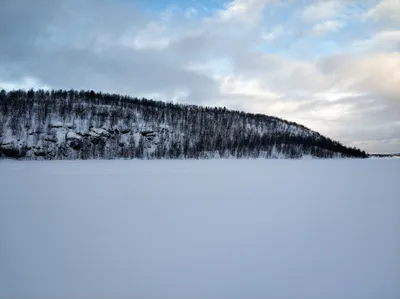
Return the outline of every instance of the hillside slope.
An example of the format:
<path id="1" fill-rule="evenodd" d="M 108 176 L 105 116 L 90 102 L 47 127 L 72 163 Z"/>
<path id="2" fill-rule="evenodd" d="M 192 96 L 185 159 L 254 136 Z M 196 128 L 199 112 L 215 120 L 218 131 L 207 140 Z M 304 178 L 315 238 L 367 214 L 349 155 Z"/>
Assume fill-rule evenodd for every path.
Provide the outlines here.
<path id="1" fill-rule="evenodd" d="M 170 159 L 227 158 L 231 157 L 242 158 L 300 158 L 304 156 L 310 156 L 322 158 L 343 157 L 367 157 L 366 152 L 353 148 L 349 148 L 301 125 L 274 117 L 228 110 L 224 108 L 213 108 L 160 102 L 123 96 L 98 93 L 86 91 L 64 90 L 55 91 L 31 90 L 27 92 L 22 90 L 7 92 L 3 90 L 0 93 L 0 156 L 21 159 L 108 159 L 121 158 Z"/>
<path id="2" fill-rule="evenodd" d="M 400 153 L 389 153 L 385 154 L 369 154 L 369 157 L 378 158 L 400 158 Z"/>

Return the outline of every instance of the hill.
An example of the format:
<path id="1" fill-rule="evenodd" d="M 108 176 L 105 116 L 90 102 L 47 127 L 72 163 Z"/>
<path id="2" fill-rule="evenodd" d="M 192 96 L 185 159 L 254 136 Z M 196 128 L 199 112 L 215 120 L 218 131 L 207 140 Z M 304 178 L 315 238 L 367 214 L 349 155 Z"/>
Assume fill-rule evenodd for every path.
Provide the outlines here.
<path id="1" fill-rule="evenodd" d="M 18 90 L 7 92 L 3 90 L 0 93 L 0 157 L 27 159 L 113 159 L 117 158 L 162 159 L 243 158 L 300 158 L 304 156 L 323 158 L 345 157 L 364 158 L 368 156 L 365 152 L 355 148 L 349 148 L 301 125 L 275 117 L 259 114 L 254 114 L 220 108 L 203 107 L 192 105 L 176 104 L 91 91 L 59 90 L 46 91 L 42 90 Z"/>
<path id="2" fill-rule="evenodd" d="M 395 158 L 400 157 L 400 153 L 387 153 L 385 154 L 369 154 L 369 157 L 380 158 Z"/>

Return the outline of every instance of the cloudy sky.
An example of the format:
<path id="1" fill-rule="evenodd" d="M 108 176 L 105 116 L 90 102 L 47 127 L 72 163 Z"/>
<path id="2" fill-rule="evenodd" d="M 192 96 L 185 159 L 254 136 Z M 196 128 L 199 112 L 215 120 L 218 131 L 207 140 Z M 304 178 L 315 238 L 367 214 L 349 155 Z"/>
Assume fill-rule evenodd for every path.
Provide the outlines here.
<path id="1" fill-rule="evenodd" d="M 19 88 L 91 89 L 170 101 L 220 106 L 277 116 L 300 123 L 348 145 L 360 147 L 370 152 L 389 152 L 400 151 L 400 0 L 339 0 L 317 1 L 295 0 L 99 0 L 0 0 L 0 88 L 8 89 Z"/>

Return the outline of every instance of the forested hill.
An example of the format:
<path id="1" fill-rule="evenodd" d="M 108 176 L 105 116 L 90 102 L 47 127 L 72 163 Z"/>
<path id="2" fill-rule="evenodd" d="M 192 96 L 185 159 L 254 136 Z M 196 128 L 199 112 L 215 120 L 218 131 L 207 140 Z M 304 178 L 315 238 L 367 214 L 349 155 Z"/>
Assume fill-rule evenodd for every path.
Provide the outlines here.
<path id="1" fill-rule="evenodd" d="M 243 158 L 300 158 L 304 156 L 310 156 L 322 158 L 343 157 L 367 157 L 366 153 L 355 148 L 349 148 L 301 125 L 274 117 L 228 110 L 224 108 L 213 108 L 190 105 L 167 103 L 112 94 L 97 93 L 92 91 L 59 90 L 55 91 L 33 90 L 27 91 L 19 90 L 8 92 L 1 90 L 0 95 L 0 157 L 27 159 L 103 159 L 126 158 L 154 159 Z"/>

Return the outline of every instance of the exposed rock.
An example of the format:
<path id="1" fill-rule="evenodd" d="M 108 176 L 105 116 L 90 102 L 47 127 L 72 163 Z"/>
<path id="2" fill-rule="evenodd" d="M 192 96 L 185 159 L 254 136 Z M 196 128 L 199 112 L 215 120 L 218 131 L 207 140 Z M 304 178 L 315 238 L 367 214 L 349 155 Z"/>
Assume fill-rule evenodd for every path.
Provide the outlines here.
<path id="1" fill-rule="evenodd" d="M 71 140 L 75 139 L 79 140 L 83 138 L 82 137 L 76 133 L 72 131 L 70 131 L 66 133 L 65 139 L 67 140 Z"/>
<path id="2" fill-rule="evenodd" d="M 14 143 L 12 142 L 3 142 L 5 143 L 1 143 L 0 146 L 7 147 L 13 147 L 14 145 Z"/>
<path id="3" fill-rule="evenodd" d="M 49 127 L 54 128 L 62 128 L 63 127 L 63 123 L 61 122 L 55 122 L 49 125 L 51 126 Z"/>
<path id="4" fill-rule="evenodd" d="M 34 155 L 39 157 L 43 157 L 46 156 L 47 153 L 43 150 L 39 150 L 41 151 L 34 151 Z"/>
<path id="5" fill-rule="evenodd" d="M 81 136 L 76 133 L 72 131 L 68 131 L 65 137 L 65 138 L 68 142 L 68 145 L 75 150 L 77 150 L 81 149 L 83 145 L 82 138 Z"/>
<path id="6" fill-rule="evenodd" d="M 142 131 L 141 134 L 142 136 L 147 137 L 156 137 L 156 133 L 155 133 L 152 131 Z"/>
<path id="7" fill-rule="evenodd" d="M 110 137 L 110 133 L 106 130 L 102 128 L 93 128 L 93 126 L 90 130 L 92 136 L 95 135 L 97 135 L 98 137 L 102 137 L 109 138 Z"/>
<path id="8" fill-rule="evenodd" d="M 0 156 L 2 156 L 10 158 L 20 158 L 24 156 L 24 155 L 20 149 L 12 147 L 5 147 L 1 145 L 0 146 Z"/>
<path id="9" fill-rule="evenodd" d="M 81 137 L 88 137 L 93 136 L 88 132 L 77 132 L 77 136 L 78 135 Z"/>
<path id="10" fill-rule="evenodd" d="M 27 135 L 41 134 L 43 134 L 43 132 L 39 131 L 31 131 L 27 133 L 29 134 Z"/>
<path id="11" fill-rule="evenodd" d="M 131 129 L 121 129 L 121 134 L 127 134 L 131 132 Z"/>
<path id="12" fill-rule="evenodd" d="M 108 128 L 110 127 L 103 126 L 101 129 L 111 134 L 111 133 L 115 133 L 114 132 L 113 128 Z"/>
<path id="13" fill-rule="evenodd" d="M 91 140 L 92 143 L 96 145 L 100 142 L 101 139 L 98 137 L 92 137 Z"/>
<path id="14" fill-rule="evenodd" d="M 83 146 L 83 142 L 79 139 L 72 139 L 71 141 L 70 139 L 69 146 L 75 150 L 78 150 L 82 148 Z"/>
<path id="15" fill-rule="evenodd" d="M 44 139 L 44 140 L 48 142 L 57 143 L 58 139 L 55 137 L 48 137 Z"/>

